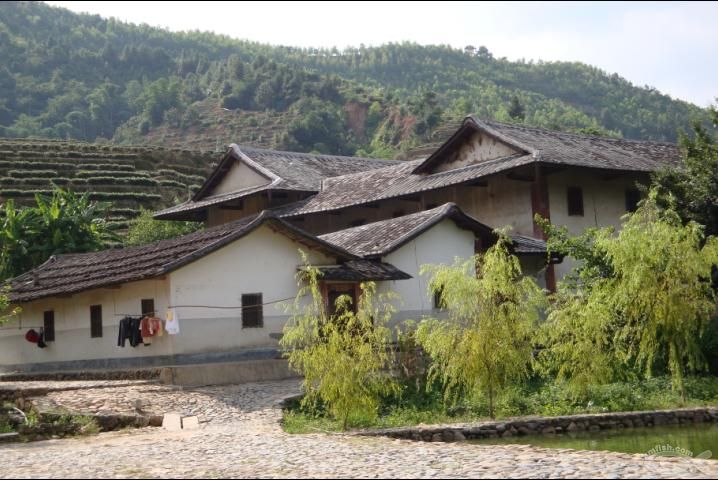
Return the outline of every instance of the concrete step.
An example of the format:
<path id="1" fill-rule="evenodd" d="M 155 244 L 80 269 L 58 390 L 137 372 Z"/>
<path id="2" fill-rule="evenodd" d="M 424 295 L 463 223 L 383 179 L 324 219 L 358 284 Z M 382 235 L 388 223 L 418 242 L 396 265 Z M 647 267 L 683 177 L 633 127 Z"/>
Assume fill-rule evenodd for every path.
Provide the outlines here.
<path id="1" fill-rule="evenodd" d="M 250 383 L 254 382 L 284 380 L 284 379 L 297 378 L 297 374 L 289 369 L 287 360 L 281 359 L 264 359 L 260 360 L 250 360 L 221 363 L 214 363 L 165 367 L 160 370 L 160 381 L 165 384 L 193 387 L 213 385 Z"/>

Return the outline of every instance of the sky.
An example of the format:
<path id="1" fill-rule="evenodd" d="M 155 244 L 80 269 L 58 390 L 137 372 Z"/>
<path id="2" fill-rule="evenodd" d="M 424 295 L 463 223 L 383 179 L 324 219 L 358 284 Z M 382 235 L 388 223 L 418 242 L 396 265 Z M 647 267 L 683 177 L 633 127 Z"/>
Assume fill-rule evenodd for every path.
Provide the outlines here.
<path id="1" fill-rule="evenodd" d="M 511 60 L 580 61 L 620 75 L 639 86 L 648 85 L 670 95 L 705 107 L 714 102 L 718 94 L 718 2 L 310 2 L 100 2 L 50 1 L 49 4 L 83 12 L 166 28 L 173 31 L 192 30 L 209 31 L 237 38 L 278 45 L 312 47 L 379 45 L 390 42 L 410 41 L 422 44 L 448 44 L 461 49 L 466 45 L 485 46 L 497 57 L 505 57 Z"/>

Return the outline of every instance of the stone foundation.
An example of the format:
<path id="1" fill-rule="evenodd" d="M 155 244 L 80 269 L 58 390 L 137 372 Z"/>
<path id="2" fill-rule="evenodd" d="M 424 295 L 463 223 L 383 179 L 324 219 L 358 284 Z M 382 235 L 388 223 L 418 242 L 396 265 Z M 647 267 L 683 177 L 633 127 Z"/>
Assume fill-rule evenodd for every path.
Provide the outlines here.
<path id="1" fill-rule="evenodd" d="M 647 427 L 662 425 L 688 424 L 718 422 L 718 408 L 709 407 L 660 411 L 629 412 L 553 417 L 536 417 L 469 424 L 411 427 L 358 432 L 358 435 L 369 436 L 383 436 L 398 439 L 431 442 L 448 442 L 492 438 L 505 438 L 529 435 L 548 435 L 572 432 Z"/>

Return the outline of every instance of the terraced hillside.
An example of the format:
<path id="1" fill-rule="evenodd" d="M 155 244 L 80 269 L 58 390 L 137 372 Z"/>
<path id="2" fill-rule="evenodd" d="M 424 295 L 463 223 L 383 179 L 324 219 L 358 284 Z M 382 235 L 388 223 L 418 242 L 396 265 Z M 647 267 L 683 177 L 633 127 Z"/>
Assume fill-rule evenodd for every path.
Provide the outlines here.
<path id="1" fill-rule="evenodd" d="M 181 128 L 167 124 L 160 125 L 149 130 L 143 135 L 139 134 L 139 127 L 142 120 L 141 116 L 132 117 L 127 123 L 119 127 L 113 139 L 113 143 L 141 145 L 160 145 L 164 147 L 197 150 L 218 150 L 229 138 L 233 142 L 260 148 L 276 149 L 281 147 L 277 134 L 283 132 L 289 124 L 299 117 L 296 113 L 286 112 L 230 110 L 222 107 L 216 99 L 206 99 L 194 104 L 192 108 L 194 118 L 192 122 L 186 122 Z"/>
<path id="2" fill-rule="evenodd" d="M 221 153 L 147 147 L 134 147 L 48 140 L 12 139 L 0 139 L 0 203 L 12 198 L 21 205 L 33 202 L 35 193 L 50 194 L 54 184 L 78 192 L 89 192 L 92 199 L 112 202 L 113 206 L 108 219 L 115 229 L 122 230 L 127 226 L 127 222 L 138 213 L 140 206 L 151 209 L 158 209 L 186 199 L 198 188 Z"/>

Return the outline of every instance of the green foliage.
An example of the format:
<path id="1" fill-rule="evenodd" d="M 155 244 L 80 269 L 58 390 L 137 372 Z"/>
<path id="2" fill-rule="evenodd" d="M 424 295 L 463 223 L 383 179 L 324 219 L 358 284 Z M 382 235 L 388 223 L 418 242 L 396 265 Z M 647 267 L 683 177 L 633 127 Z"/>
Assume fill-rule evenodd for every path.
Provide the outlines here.
<path id="1" fill-rule="evenodd" d="M 495 418 L 505 418 L 521 416 L 550 416 L 657 410 L 681 407 L 699 407 L 714 406 L 718 404 L 718 378 L 711 376 L 694 376 L 685 378 L 686 399 L 682 400 L 679 394 L 671 390 L 671 378 L 659 377 L 589 386 L 581 397 L 560 382 L 532 380 L 505 388 L 497 399 L 495 409 Z M 411 398 L 391 396 L 383 397 L 380 416 L 374 420 L 366 419 L 360 426 L 366 428 L 389 428 L 418 425 L 477 422 L 488 418 L 488 401 L 482 398 L 462 402 L 460 408 L 450 408 L 430 391 Z M 290 433 L 310 433 L 341 430 L 341 425 L 328 417 L 304 410 L 297 403 L 284 411 L 283 428 Z"/>
<path id="2" fill-rule="evenodd" d="M 8 288 L 3 286 L 0 290 L 0 325 L 1 325 L 10 321 L 20 312 L 20 307 L 11 307 L 7 294 L 8 292 Z"/>
<path id="3" fill-rule="evenodd" d="M 155 220 L 151 211 L 141 208 L 138 216 L 130 222 L 123 242 L 127 246 L 141 245 L 161 240 L 170 239 L 197 231 L 202 228 L 202 224 L 198 222 L 194 222 Z"/>
<path id="4" fill-rule="evenodd" d="M 570 235 L 567 227 L 554 225 L 537 214 L 534 220 L 540 226 L 547 236 L 547 249 L 549 253 L 557 253 L 576 260 L 577 263 L 573 270 L 562 279 L 568 292 L 577 288 L 588 289 L 598 280 L 608 278 L 613 275 L 613 269 L 607 258 L 606 253 L 596 241 L 598 236 L 612 233 L 613 229 L 586 228 L 580 235 L 574 236 Z"/>
<path id="5" fill-rule="evenodd" d="M 429 373 L 430 379 L 438 379 L 443 383 L 447 399 L 455 401 L 464 396 L 471 397 L 485 395 L 488 399 L 490 416 L 494 415 L 495 399 L 502 389 L 528 376 L 532 353 L 532 334 L 539 319 L 540 309 L 545 296 L 533 279 L 522 275 L 518 259 L 508 252 L 508 238 L 501 233 L 499 241 L 484 254 L 463 262 L 458 260 L 453 266 L 423 266 L 420 274 L 431 274 L 430 289 L 432 293 L 440 295 L 442 304 L 448 314 L 448 321 L 432 319 L 421 321 L 417 334 L 419 343 L 433 360 Z"/>
<path id="6" fill-rule="evenodd" d="M 512 95 L 510 103 L 507 114 L 513 119 L 517 121 L 523 121 L 525 118 L 525 110 L 519 99 L 517 95 Z"/>
<path id="7" fill-rule="evenodd" d="M 306 267 L 298 273 L 299 290 L 294 302 L 287 307 L 292 316 L 284 328 L 284 334 L 280 342 L 291 368 L 304 376 L 302 406 L 310 410 L 325 407 L 330 416 L 339 421 L 344 429 L 366 418 L 376 418 L 381 396 L 397 388 L 387 371 L 392 358 L 390 350 L 390 333 L 386 325 L 395 309 L 389 302 L 390 295 L 376 293 L 376 286 L 372 283 L 361 284 L 362 294 L 354 313 L 349 297 L 343 295 L 337 299 L 337 315 L 328 315 L 319 286 L 320 273 L 317 269 L 306 264 L 306 256 L 302 253 Z"/>
<path id="8" fill-rule="evenodd" d="M 117 239 L 110 231 L 104 218 L 110 205 L 91 201 L 88 194 L 79 195 L 67 190 L 56 188 L 50 197 L 36 195 L 34 207 L 17 208 L 12 200 L 6 202 L 0 225 L 0 279 L 7 279 L 18 275 L 44 262 L 53 254 L 95 251 L 101 248 L 106 243 Z"/>
<path id="9" fill-rule="evenodd" d="M 683 165 L 679 168 L 662 171 L 655 174 L 653 180 L 661 194 L 660 201 L 663 206 L 668 206 L 676 209 L 684 221 L 694 221 L 706 227 L 706 235 L 718 235 L 718 176 L 718 135 L 709 130 L 699 123 L 694 123 L 693 136 L 681 135 L 680 142 L 683 152 Z M 714 106 L 710 111 L 713 125 L 718 125 L 718 111 Z"/>
<path id="10" fill-rule="evenodd" d="M 236 141 L 265 143 L 273 147 L 292 140 L 303 150 L 333 148 L 332 142 L 340 143 L 336 151 L 397 152 L 428 141 L 441 123 L 471 113 L 496 120 L 519 121 L 538 126 L 656 140 L 675 140 L 677 129 L 694 119 L 707 123 L 706 111 L 646 87 L 637 87 L 620 77 L 580 63 L 509 61 L 495 57 L 484 47 L 469 55 L 464 49 L 407 43 L 337 50 L 272 46 L 199 32 L 176 33 L 72 12 L 37 2 L 7 2 L 0 4 L 0 57 L 4 60 L 0 72 L 0 136 L 71 138 L 87 140 L 112 139 L 133 142 L 172 141 L 165 129 L 181 129 L 181 143 L 195 127 L 223 128 L 235 112 L 223 113 L 219 108 L 240 111 L 238 125 L 225 129 L 225 135 L 247 135 Z M 319 100 L 317 116 L 328 120 L 330 110 L 340 117 L 340 122 L 324 130 L 291 124 L 299 101 Z M 310 131 L 311 142 L 296 138 L 291 129 Z M 357 105 L 366 110 L 354 117 L 346 107 Z M 206 128 L 198 128 L 201 136 L 206 139 Z M 260 112 L 271 113 L 264 116 L 245 115 Z"/>
<path id="11" fill-rule="evenodd" d="M 659 209 L 654 191 L 635 213 L 628 216 L 619 235 L 613 235 L 610 229 L 597 230 L 593 236 L 595 252 L 588 257 L 603 255 L 612 273 L 605 277 L 596 277 L 590 287 L 562 285 L 544 328 L 545 349 L 540 353 L 544 370 L 556 374 L 578 393 L 584 392 L 589 385 L 604 383 L 621 374 L 637 373 L 648 378 L 658 369 L 665 368 L 671 375 L 674 389 L 685 399 L 684 377 L 686 373 L 704 369 L 705 364 L 701 350 L 701 338 L 715 310 L 715 294 L 711 286 L 711 270 L 718 261 L 718 242 L 714 237 L 705 238 L 703 227 L 693 222 L 683 225 L 675 211 Z"/>

